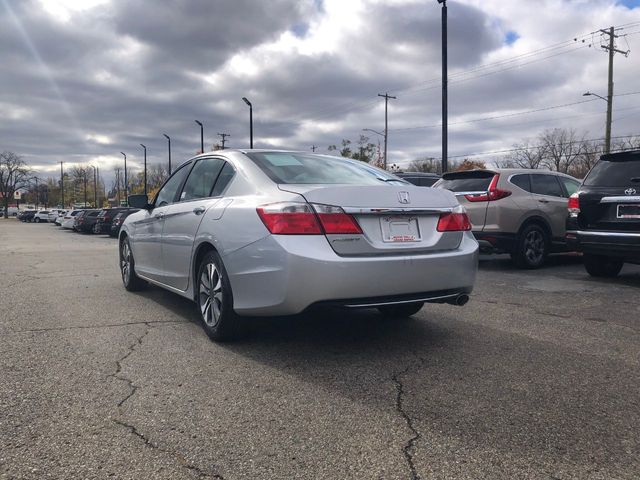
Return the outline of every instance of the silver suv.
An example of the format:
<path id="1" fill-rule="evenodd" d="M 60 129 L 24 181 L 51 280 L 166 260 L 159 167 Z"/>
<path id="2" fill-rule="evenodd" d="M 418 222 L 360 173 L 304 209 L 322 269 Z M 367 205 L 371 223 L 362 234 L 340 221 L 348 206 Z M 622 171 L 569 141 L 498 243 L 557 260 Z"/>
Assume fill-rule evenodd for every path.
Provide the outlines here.
<path id="1" fill-rule="evenodd" d="M 509 253 L 518 267 L 531 269 L 542 266 L 548 254 L 552 252 L 568 251 L 565 239 L 565 227 L 568 197 L 577 191 L 580 183 L 577 179 L 561 173 L 541 170 L 519 169 L 476 170 L 446 173 L 434 187 L 447 189 L 454 192 L 459 201 L 466 209 L 472 222 L 474 235 L 484 253 Z"/>

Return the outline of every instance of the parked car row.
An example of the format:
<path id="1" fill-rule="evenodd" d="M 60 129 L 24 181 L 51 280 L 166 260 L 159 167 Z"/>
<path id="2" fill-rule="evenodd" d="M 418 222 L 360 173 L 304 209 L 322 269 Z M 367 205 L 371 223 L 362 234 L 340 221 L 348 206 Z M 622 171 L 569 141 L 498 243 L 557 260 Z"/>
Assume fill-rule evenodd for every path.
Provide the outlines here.
<path id="1" fill-rule="evenodd" d="M 124 219 L 132 213 L 138 211 L 138 209 L 126 207 L 114 207 L 116 208 L 93 209 L 85 209 L 63 210 L 59 209 L 43 210 L 25 210 L 20 212 L 16 217 L 23 222 L 36 223 L 49 223 L 60 226 L 64 229 L 70 229 L 74 231 L 84 233 L 107 234 L 113 237 L 117 237 Z"/>

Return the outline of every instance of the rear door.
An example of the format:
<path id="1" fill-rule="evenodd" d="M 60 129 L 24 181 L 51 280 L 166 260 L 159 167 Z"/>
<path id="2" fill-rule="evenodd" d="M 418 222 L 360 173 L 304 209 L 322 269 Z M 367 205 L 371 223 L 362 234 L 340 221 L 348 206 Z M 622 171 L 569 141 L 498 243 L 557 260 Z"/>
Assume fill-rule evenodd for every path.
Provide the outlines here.
<path id="1" fill-rule="evenodd" d="M 489 201 L 477 201 L 478 197 L 486 196 L 495 172 L 483 170 L 477 170 L 475 171 L 468 171 L 445 173 L 440 181 L 435 186 L 439 188 L 447 189 L 454 193 L 460 204 L 464 206 L 472 224 L 474 231 L 482 231 L 485 225 L 487 212 Z"/>
<path id="2" fill-rule="evenodd" d="M 556 239 L 564 239 L 565 227 L 567 215 L 567 200 L 557 175 L 531 172 L 530 176 L 531 184 L 531 192 L 538 211 L 543 213 L 552 230 L 552 236 Z"/>
<path id="3" fill-rule="evenodd" d="M 223 169 L 227 163 L 221 158 L 204 158 L 196 162 L 184 185 L 176 203 L 170 206 L 165 217 L 165 222 L 162 237 L 163 283 L 183 291 L 188 288 L 191 259 L 196 235 L 201 222 L 207 209 L 216 204 L 221 198 L 217 192 L 213 192 L 216 182 L 220 176 Z"/>
<path id="4" fill-rule="evenodd" d="M 628 155 L 617 155 L 610 157 L 603 157 L 594 167 L 585 180 L 580 190 L 580 208 L 581 212 L 578 218 L 581 228 L 612 231 L 627 231 L 636 232 L 640 231 L 640 154 L 629 153 Z"/>

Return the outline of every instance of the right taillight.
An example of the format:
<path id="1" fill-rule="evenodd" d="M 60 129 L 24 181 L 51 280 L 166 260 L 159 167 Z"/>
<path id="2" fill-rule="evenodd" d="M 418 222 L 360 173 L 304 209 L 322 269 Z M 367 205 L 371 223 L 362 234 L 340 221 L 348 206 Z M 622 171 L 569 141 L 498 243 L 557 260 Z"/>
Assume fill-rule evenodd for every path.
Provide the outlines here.
<path id="1" fill-rule="evenodd" d="M 487 192 L 479 194 L 469 194 L 464 197 L 470 202 L 474 202 L 495 201 L 509 196 L 513 193 L 511 191 L 497 188 L 497 185 L 501 174 L 495 174 L 491 181 Z"/>
<path id="2" fill-rule="evenodd" d="M 569 197 L 568 204 L 568 210 L 571 217 L 576 217 L 579 215 L 580 211 L 580 206 L 579 195 L 578 193 L 574 193 Z"/>
<path id="3" fill-rule="evenodd" d="M 468 231 L 472 229 L 471 223 L 463 207 L 458 207 L 450 213 L 444 213 L 440 215 L 437 226 L 437 232 Z"/>

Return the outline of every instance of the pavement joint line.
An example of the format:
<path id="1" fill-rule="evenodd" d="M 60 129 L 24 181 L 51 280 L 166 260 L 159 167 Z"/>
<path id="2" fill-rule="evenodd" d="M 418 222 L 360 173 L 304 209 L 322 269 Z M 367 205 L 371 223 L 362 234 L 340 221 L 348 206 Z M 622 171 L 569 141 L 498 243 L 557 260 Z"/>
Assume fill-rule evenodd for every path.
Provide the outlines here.
<path id="1" fill-rule="evenodd" d="M 395 385 L 397 395 L 395 406 L 397 412 L 401 415 L 410 431 L 413 435 L 404 446 L 402 450 L 406 461 L 411 473 L 411 480 L 420 480 L 420 477 L 415 466 L 413 458 L 413 449 L 416 443 L 421 437 L 420 433 L 413 424 L 413 420 L 405 410 L 403 404 L 403 398 L 405 394 L 404 387 L 400 377 L 406 374 L 409 370 L 410 366 L 407 366 L 404 370 L 393 375 L 392 379 Z"/>
<path id="2" fill-rule="evenodd" d="M 113 422 L 128 429 L 132 434 L 142 440 L 146 446 L 153 449 L 172 456 L 185 468 L 192 471 L 197 474 L 199 478 L 208 478 L 224 480 L 223 476 L 217 473 L 211 474 L 205 472 L 200 468 L 190 463 L 181 453 L 161 448 L 155 444 L 134 425 L 119 419 L 112 419 Z M 122 370 L 122 365 L 137 349 L 137 347 L 141 346 L 145 337 L 149 334 L 152 328 L 151 322 L 139 322 L 147 327 L 143 334 L 137 337 L 135 341 L 128 348 L 127 353 L 116 361 L 116 372 L 107 376 L 126 382 L 131 390 L 117 405 L 119 413 L 121 414 L 121 407 L 131 398 L 135 395 L 139 387 L 134 384 L 132 380 L 127 377 L 120 375 Z"/>
<path id="3" fill-rule="evenodd" d="M 30 333 L 39 332 L 60 331 L 82 329 L 90 329 L 113 328 L 136 325 L 143 325 L 154 326 L 154 324 L 190 324 L 190 321 L 170 320 L 165 321 L 159 320 L 161 321 L 143 321 L 123 323 L 116 324 L 94 325 L 71 326 L 63 327 L 55 327 L 35 329 L 27 329 L 4 332 L 9 334 Z"/>

